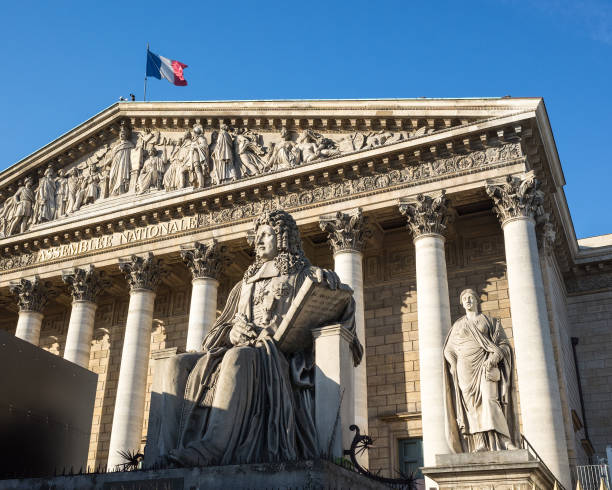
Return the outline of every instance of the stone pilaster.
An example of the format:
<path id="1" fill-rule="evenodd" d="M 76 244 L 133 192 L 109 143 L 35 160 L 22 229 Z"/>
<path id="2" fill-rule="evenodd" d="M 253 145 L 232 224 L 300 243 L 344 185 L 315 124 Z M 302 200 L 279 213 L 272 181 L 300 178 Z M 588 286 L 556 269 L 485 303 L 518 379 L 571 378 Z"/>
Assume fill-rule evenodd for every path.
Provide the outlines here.
<path id="1" fill-rule="evenodd" d="M 36 345 L 39 343 L 40 335 L 43 317 L 43 308 L 47 305 L 49 291 L 40 281 L 36 275 L 33 279 L 27 279 L 23 278 L 11 283 L 9 287 L 10 291 L 17 296 L 19 308 L 19 315 L 16 329 L 15 336 Z"/>
<path id="2" fill-rule="evenodd" d="M 356 333 L 361 343 L 365 348 L 365 325 L 363 279 L 363 256 L 362 252 L 365 240 L 373 235 L 367 224 L 367 218 L 363 216 L 362 209 L 357 209 L 345 212 L 338 212 L 330 215 L 320 216 L 320 228 L 328 233 L 328 239 L 334 254 L 334 268 L 341 281 L 352 288 L 355 302 L 355 311 Z M 354 398 L 354 423 L 361 429 L 362 433 L 368 433 L 367 383 L 366 356 L 364 356 L 360 365 L 355 368 L 354 377 L 354 387 L 352 391 Z M 367 455 L 363 453 L 361 463 L 367 466 Z"/>
<path id="3" fill-rule="evenodd" d="M 538 189 L 539 183 L 532 171 L 523 175 L 508 177 L 503 181 L 491 181 L 487 183 L 486 192 L 493 200 L 496 212 L 501 222 L 504 236 L 510 302 L 518 382 L 521 404 L 521 416 L 524 435 L 543 460 L 565 487 L 571 484 L 566 443 L 563 428 L 563 421 L 559 386 L 557 376 L 535 229 L 535 220 L 544 216 L 542 209 L 543 193 Z"/>
<path id="4" fill-rule="evenodd" d="M 449 200 L 443 192 L 432 195 L 418 195 L 414 198 L 400 199 L 399 210 L 407 219 L 408 228 L 413 236 L 415 247 L 419 356 L 420 387 L 423 435 L 424 466 L 434 466 L 436 462 L 436 455 L 450 453 L 446 439 L 445 430 L 443 372 L 443 345 L 451 324 L 448 284 L 445 256 L 445 237 L 449 215 Z M 427 489 L 436 485 L 428 478 Z"/>
<path id="5" fill-rule="evenodd" d="M 213 239 L 205 243 L 197 242 L 189 246 L 181 247 L 181 256 L 192 273 L 192 290 L 186 347 L 187 351 L 200 351 L 203 341 L 215 320 L 217 307 L 218 278 L 224 263 L 227 262 L 226 248 Z"/>
<path id="6" fill-rule="evenodd" d="M 161 277 L 161 264 L 154 258 L 152 252 L 144 255 L 134 255 L 129 258 L 119 259 L 119 267 L 124 272 L 130 288 L 130 299 L 126 323 L 121 362 L 109 449 L 108 468 L 113 469 L 122 462 L 120 451 L 138 451 L 140 447 L 144 414 L 145 397 L 155 293 L 155 289 Z"/>
<path id="7" fill-rule="evenodd" d="M 90 266 L 63 271 L 62 276 L 63 281 L 70 286 L 70 291 L 73 298 L 71 313 L 64 352 L 64 358 L 81 366 L 87 368 L 89 364 L 91 344 L 93 336 L 96 307 L 96 297 L 105 284 L 101 279 L 100 275 L 93 265 Z"/>

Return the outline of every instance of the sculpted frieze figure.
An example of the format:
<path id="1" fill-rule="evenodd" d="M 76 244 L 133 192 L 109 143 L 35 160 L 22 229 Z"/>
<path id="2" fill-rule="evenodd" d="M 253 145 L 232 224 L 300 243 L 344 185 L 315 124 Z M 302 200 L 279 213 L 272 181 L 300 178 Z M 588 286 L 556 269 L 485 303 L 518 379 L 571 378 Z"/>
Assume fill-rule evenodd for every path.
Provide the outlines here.
<path id="1" fill-rule="evenodd" d="M 192 147 L 191 133 L 187 130 L 175 143 L 169 157 L 170 165 L 166 170 L 163 177 L 163 187 L 167 190 L 177 190 L 185 187 L 185 176 L 190 150 Z"/>
<path id="2" fill-rule="evenodd" d="M 266 168 L 272 170 L 279 170 L 293 167 L 299 165 L 301 162 L 301 154 L 300 150 L 292 140 L 289 132 L 284 127 L 281 131 L 281 142 L 276 143 L 271 150 L 266 163 Z"/>
<path id="3" fill-rule="evenodd" d="M 466 314 L 455 322 L 448 333 L 444 346 L 444 370 L 446 433 L 450 448 L 457 453 L 515 449 L 512 439 L 514 435 L 514 416 L 511 387 L 512 373 L 512 355 L 510 345 L 499 320 L 491 318 L 479 312 L 479 297 L 473 289 L 465 289 L 459 297 Z"/>
<path id="4" fill-rule="evenodd" d="M 43 176 L 39 180 L 38 186 L 36 192 L 34 209 L 33 214 L 33 223 L 42 223 L 46 221 L 50 221 L 54 218 L 56 210 L 56 184 L 53 169 L 49 166 L 45 171 Z"/>
<path id="5" fill-rule="evenodd" d="M 111 162 L 109 178 L 109 185 L 110 195 L 119 195 L 128 192 L 130 184 L 132 169 L 131 154 L 133 150 L 142 147 L 142 139 L 137 135 L 137 143 L 132 142 L 130 138 L 130 131 L 126 124 L 122 124 L 119 133 L 119 140 L 111 149 Z"/>
<path id="6" fill-rule="evenodd" d="M 265 163 L 263 159 L 265 152 L 264 148 L 259 144 L 258 135 L 248 130 L 241 128 L 236 131 L 234 142 L 236 157 L 240 164 L 240 177 L 257 175 L 263 172 L 265 168 Z"/>
<path id="7" fill-rule="evenodd" d="M 191 142 L 189 150 L 188 166 L 189 174 L 189 180 L 192 186 L 196 188 L 200 188 L 204 187 L 209 176 L 210 155 L 208 143 L 203 133 L 203 129 L 201 125 L 197 124 L 193 126 L 193 133 L 191 137 Z"/>
<path id="8" fill-rule="evenodd" d="M 63 169 L 59 169 L 55 180 L 56 196 L 56 209 L 55 218 L 59 218 L 64 216 L 66 214 L 68 198 L 68 182 Z"/>
<path id="9" fill-rule="evenodd" d="M 308 163 L 323 158 L 327 158 L 339 155 L 340 151 L 336 147 L 335 142 L 328 138 L 326 138 L 319 134 L 307 129 L 302 132 L 295 142 L 301 153 L 301 162 Z"/>
<path id="10" fill-rule="evenodd" d="M 66 210 L 66 214 L 70 214 L 79 210 L 81 206 L 83 197 L 82 186 L 82 180 L 80 176 L 80 172 L 77 167 L 73 167 L 68 173 L 67 184 L 67 194 L 68 194 Z"/>
<path id="11" fill-rule="evenodd" d="M 34 191 L 32 189 L 34 180 L 30 177 L 26 177 L 24 183 L 18 189 L 12 198 L 5 203 L 5 208 L 4 212 L 7 217 L 8 224 L 7 235 L 12 235 L 16 233 L 24 233 L 30 226 L 33 214 L 35 199 Z"/>
<path id="12" fill-rule="evenodd" d="M 91 204 L 98 200 L 100 196 L 99 173 L 96 164 L 91 160 L 87 160 L 87 167 L 83 170 L 83 175 L 81 180 L 82 204 Z"/>
<path id="13" fill-rule="evenodd" d="M 222 123 L 213 146 L 212 154 L 213 164 L 213 168 L 211 173 L 213 184 L 220 184 L 235 180 L 238 178 L 234 160 L 233 147 L 233 139 L 228 126 Z"/>
<path id="14" fill-rule="evenodd" d="M 285 354 L 272 337 L 296 298 L 296 294 L 307 277 L 326 288 L 335 289 L 340 283 L 334 272 L 313 267 L 303 253 L 299 231 L 293 218 L 283 210 L 264 212 L 255 222 L 253 238 L 256 259 L 230 293 L 223 311 L 204 340 L 201 352 L 189 352 L 167 360 L 158 387 L 161 392 L 159 408 L 151 412 L 146 462 L 164 465 L 197 466 L 303 459 L 317 457 L 313 404 L 313 354 L 311 344 L 295 352 Z M 354 304 L 351 300 L 338 320 L 353 338 L 352 348 L 355 364 L 361 360 L 362 350 L 354 331 Z"/>
<path id="15" fill-rule="evenodd" d="M 166 160 L 165 147 L 162 154 L 160 155 L 157 149 L 152 145 L 147 151 L 147 156 L 140 171 L 140 172 L 137 182 L 137 193 L 142 194 L 152 189 L 161 189 L 163 185 L 164 168 Z"/>

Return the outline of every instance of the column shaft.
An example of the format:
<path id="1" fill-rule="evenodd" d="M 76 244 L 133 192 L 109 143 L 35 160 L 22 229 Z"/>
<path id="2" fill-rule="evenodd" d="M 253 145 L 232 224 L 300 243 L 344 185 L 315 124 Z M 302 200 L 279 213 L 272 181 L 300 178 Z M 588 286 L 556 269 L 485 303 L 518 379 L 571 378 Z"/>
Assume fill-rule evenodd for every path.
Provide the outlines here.
<path id="1" fill-rule="evenodd" d="M 187 337 L 186 351 L 200 351 L 202 348 L 202 342 L 208 333 L 216 318 L 218 282 L 216 279 L 205 277 L 192 279 L 192 290 Z"/>
<path id="2" fill-rule="evenodd" d="M 34 311 L 29 311 L 21 310 L 19 313 L 15 336 L 35 345 L 39 344 L 40 335 L 43 317 L 42 313 Z"/>
<path id="3" fill-rule="evenodd" d="M 133 289 L 131 293 L 125 331 L 119 379 L 118 383 L 108 459 L 108 469 L 112 469 L 123 461 L 118 451 L 139 451 L 142 435 L 146 387 L 150 349 L 150 345 L 155 292 L 144 289 Z"/>
<path id="4" fill-rule="evenodd" d="M 514 218 L 503 222 L 509 291 L 523 430 L 525 436 L 547 465 L 567 488 L 570 484 L 569 466 L 558 383 L 541 271 L 537 246 L 534 221 L 529 218 Z"/>
<path id="5" fill-rule="evenodd" d="M 95 303 L 85 300 L 73 300 L 64 353 L 64 358 L 88 369 L 89 363 L 91 346 L 91 342 L 93 337 L 95 314 L 97 307 Z"/>
<path id="6" fill-rule="evenodd" d="M 436 234 L 426 234 L 417 237 L 414 242 L 416 266 L 419 353 L 420 384 L 424 462 L 425 466 L 432 466 L 436 464 L 435 458 L 436 454 L 447 454 L 451 452 L 446 441 L 445 429 L 443 371 L 443 344 L 451 324 L 447 275 L 443 236 Z"/>
<path id="7" fill-rule="evenodd" d="M 363 283 L 362 253 L 358 251 L 348 249 L 339 251 L 334 254 L 334 268 L 340 279 L 344 283 L 350 286 L 354 292 L 353 297 L 355 301 L 355 313 L 356 333 L 359 340 L 364 347 L 366 346 Z M 368 434 L 367 383 L 366 357 L 365 354 L 360 364 L 355 368 L 354 377 L 354 406 L 355 424 L 360 428 L 361 434 Z"/>

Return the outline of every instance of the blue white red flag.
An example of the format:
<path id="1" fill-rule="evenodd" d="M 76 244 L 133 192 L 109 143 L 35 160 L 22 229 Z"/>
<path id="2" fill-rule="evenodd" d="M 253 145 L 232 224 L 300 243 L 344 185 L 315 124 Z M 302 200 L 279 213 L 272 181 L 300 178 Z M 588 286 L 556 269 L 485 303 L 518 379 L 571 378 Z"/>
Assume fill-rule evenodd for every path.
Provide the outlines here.
<path id="1" fill-rule="evenodd" d="M 150 76 L 161 80 L 163 78 L 167 80 L 171 83 L 178 86 L 186 86 L 187 82 L 184 77 L 183 70 L 189 66 L 176 60 L 171 60 L 162 56 L 157 55 L 147 49 L 147 54 L 146 77 Z"/>

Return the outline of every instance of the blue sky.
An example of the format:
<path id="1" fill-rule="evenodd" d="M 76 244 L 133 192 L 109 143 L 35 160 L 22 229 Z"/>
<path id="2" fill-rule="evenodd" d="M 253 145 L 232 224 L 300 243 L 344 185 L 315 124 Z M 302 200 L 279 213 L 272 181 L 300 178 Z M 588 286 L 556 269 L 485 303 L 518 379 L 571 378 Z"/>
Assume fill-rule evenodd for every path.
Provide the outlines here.
<path id="1" fill-rule="evenodd" d="M 146 42 L 158 54 L 187 63 L 188 87 L 175 87 L 164 81 L 149 80 L 148 100 L 213 100 L 238 99 L 435 97 L 544 96 L 568 184 L 565 189 L 578 238 L 612 232 L 612 213 L 607 199 L 612 175 L 610 168 L 612 48 L 612 2 L 600 0 L 573 1 L 516 1 L 512 0 L 416 2 L 403 1 L 291 2 L 173 2 L 168 1 L 124 2 L 5 2 L 0 40 L 5 60 L 5 75 L 0 78 L 0 100 L 3 116 L 0 120 L 0 171 L 132 92 L 142 99 Z"/>

